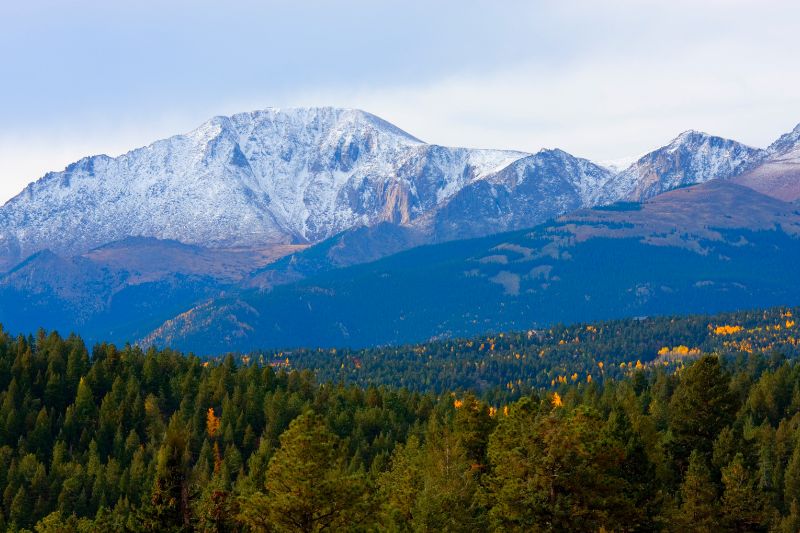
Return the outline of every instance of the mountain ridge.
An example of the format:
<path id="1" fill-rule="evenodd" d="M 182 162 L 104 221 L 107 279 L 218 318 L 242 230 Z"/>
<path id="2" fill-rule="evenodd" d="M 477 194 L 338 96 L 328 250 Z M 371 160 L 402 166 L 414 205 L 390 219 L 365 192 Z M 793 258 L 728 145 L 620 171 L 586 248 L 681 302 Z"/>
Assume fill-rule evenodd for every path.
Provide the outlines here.
<path id="1" fill-rule="evenodd" d="M 730 179 L 797 144 L 800 129 L 783 135 L 764 151 L 734 141 L 690 130 L 642 157 L 619 173 L 557 149 L 526 152 L 445 147 L 427 143 L 379 117 L 360 110 L 323 107 L 262 110 L 212 118 L 190 132 L 157 141 L 114 158 L 104 155 L 82 158 L 59 172 L 49 172 L 0 207 L 0 272 L 46 247 L 62 255 L 77 255 L 97 246 L 136 235 L 215 247 L 231 247 L 318 243 L 343 231 L 384 222 L 417 226 L 433 241 L 478 236 L 538 223 L 572 209 L 621 200 L 642 200 L 669 189 L 714 178 Z M 534 200 L 549 208 L 537 214 L 528 210 L 531 198 L 512 176 L 525 159 L 529 169 L 547 158 L 572 160 L 529 186 L 537 191 Z M 486 213 L 488 222 L 477 226 L 463 214 L 470 207 Z M 581 169 L 591 164 L 591 180 L 581 182 Z"/>

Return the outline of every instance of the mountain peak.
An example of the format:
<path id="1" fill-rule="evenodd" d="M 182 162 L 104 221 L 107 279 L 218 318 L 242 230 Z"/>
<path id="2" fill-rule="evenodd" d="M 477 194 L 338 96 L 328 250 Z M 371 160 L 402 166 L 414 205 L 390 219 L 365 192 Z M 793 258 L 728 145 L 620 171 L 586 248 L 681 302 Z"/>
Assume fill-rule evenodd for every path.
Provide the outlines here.
<path id="1" fill-rule="evenodd" d="M 668 144 L 641 157 L 626 169 L 618 174 L 606 184 L 602 198 L 607 202 L 622 199 L 642 201 L 669 190 L 695 183 L 702 183 L 714 179 L 728 179 L 741 174 L 765 159 L 766 152 L 729 139 L 711 135 L 697 130 L 687 130 L 671 140 Z"/>
<path id="2" fill-rule="evenodd" d="M 670 145 L 679 143 L 683 143 L 691 140 L 698 139 L 702 139 L 707 138 L 712 136 L 702 131 L 690 129 L 682 132 L 677 136 L 669 143 Z"/>
<path id="3" fill-rule="evenodd" d="M 780 156 L 792 151 L 796 148 L 800 147 L 800 123 L 791 131 L 784 134 L 767 148 L 767 151 L 774 156 Z"/>
<path id="4" fill-rule="evenodd" d="M 742 144 L 735 141 L 706 133 L 702 131 L 689 129 L 681 133 L 673 139 L 665 146 L 662 149 L 672 150 L 680 148 L 692 148 L 705 143 L 719 144 L 730 143 Z"/>

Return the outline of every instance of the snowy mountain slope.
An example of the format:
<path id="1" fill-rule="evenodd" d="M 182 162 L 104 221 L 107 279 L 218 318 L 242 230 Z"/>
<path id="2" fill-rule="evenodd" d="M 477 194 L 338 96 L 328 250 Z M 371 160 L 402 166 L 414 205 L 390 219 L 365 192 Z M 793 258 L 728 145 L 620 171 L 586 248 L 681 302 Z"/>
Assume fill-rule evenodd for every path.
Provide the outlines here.
<path id="1" fill-rule="evenodd" d="M 453 239 L 478 236 L 536 225 L 579 208 L 594 206 L 600 201 L 599 193 L 613 175 L 609 170 L 584 159 L 577 158 L 561 150 L 542 150 L 535 154 L 518 160 L 501 170 L 462 189 L 435 213 L 433 233 L 437 242 Z"/>
<path id="2" fill-rule="evenodd" d="M 712 179 L 730 179 L 754 167 L 764 160 L 768 154 L 765 150 L 750 147 L 739 142 L 689 130 L 674 139 L 667 145 L 643 156 L 625 170 L 615 175 L 604 187 L 600 197 L 600 203 L 610 203 L 621 199 L 643 201 L 663 192 L 694 183 L 703 183 Z"/>
<path id="3" fill-rule="evenodd" d="M 769 157 L 760 165 L 736 178 L 736 182 L 778 199 L 791 202 L 800 200 L 800 123 L 792 131 L 782 136 L 768 148 Z"/>
<path id="4" fill-rule="evenodd" d="M 358 110 L 328 108 L 270 109 L 211 119 L 193 131 L 156 142 L 114 158 L 102 155 L 84 158 L 60 172 L 50 172 L 0 208 L 0 273 L 32 254 L 47 248 L 62 256 L 74 256 L 101 245 L 131 237 L 150 237 L 219 248 L 241 247 L 252 248 L 289 244 L 315 244 L 347 230 L 388 222 L 412 228 L 425 242 L 478 236 L 533 225 L 578 208 L 628 199 L 641 200 L 683 185 L 739 175 L 768 158 L 784 157 L 800 135 L 797 130 L 782 137 L 767 151 L 697 132 L 685 132 L 667 145 L 644 156 L 620 173 L 557 150 L 543 150 L 533 155 L 514 151 L 451 148 L 425 143 L 374 115 Z"/>
<path id="5" fill-rule="evenodd" d="M 78 254 L 100 245 L 133 236 L 171 239 L 190 244 L 221 247 L 317 242 L 351 227 L 387 220 L 410 221 L 443 202 L 462 187 L 528 154 L 509 151 L 452 149 L 424 143 L 383 120 L 363 111 L 329 108 L 272 109 L 212 119 L 190 133 L 162 140 L 115 158 L 100 156 L 86 157 L 61 171 L 47 174 L 0 208 L 0 269 L 9 267 L 31 254 L 46 248 L 60 254 Z"/>
<path id="6" fill-rule="evenodd" d="M 796 152 L 800 147 L 800 124 L 797 124 L 793 130 L 783 135 L 769 146 L 767 150 L 771 156 L 778 157 L 788 155 L 789 152 Z"/>
<path id="7" fill-rule="evenodd" d="M 670 190 L 697 181 L 713 181 L 714 175 L 729 178 L 743 168 L 756 167 L 730 180 L 767 195 L 785 201 L 800 201 L 800 154 L 795 153 L 800 143 L 800 125 L 794 132 L 784 135 L 766 151 L 749 148 L 736 142 L 692 132 L 684 133 L 667 146 L 637 159 L 627 172 L 615 172 L 607 162 L 601 166 L 558 150 L 543 150 L 533 155 L 519 159 L 503 169 L 465 186 L 430 214 L 403 226 L 391 223 L 355 228 L 254 272 L 246 286 L 270 288 L 339 268 L 375 260 L 419 245 L 530 227 L 581 208 L 611 203 L 629 198 L 633 191 L 645 192 L 648 197 L 660 188 Z M 654 174 L 658 179 L 648 190 L 648 181 Z"/>
<path id="8" fill-rule="evenodd" d="M 608 170 L 583 159 L 576 158 L 560 150 L 541 150 L 481 179 L 464 180 L 467 184 L 426 215 L 407 223 L 397 219 L 351 229 L 254 272 L 246 285 L 266 289 L 335 269 L 376 260 L 421 245 L 486 235 L 535 225 L 582 207 L 595 205 L 598 192 L 611 175 Z"/>

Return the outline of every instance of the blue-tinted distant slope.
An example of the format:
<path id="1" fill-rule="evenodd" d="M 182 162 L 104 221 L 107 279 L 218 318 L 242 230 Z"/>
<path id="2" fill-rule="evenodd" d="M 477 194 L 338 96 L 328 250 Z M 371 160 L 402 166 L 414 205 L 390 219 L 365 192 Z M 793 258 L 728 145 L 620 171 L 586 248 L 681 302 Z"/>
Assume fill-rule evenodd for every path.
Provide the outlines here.
<path id="1" fill-rule="evenodd" d="M 664 194 L 638 209 L 584 210 L 535 229 L 417 248 L 376 262 L 333 271 L 264 292 L 252 290 L 202 305 L 169 321 L 144 339 L 144 343 L 166 344 L 203 353 L 275 347 L 310 346 L 358 346 L 415 341 L 442 336 L 462 335 L 547 324 L 640 315 L 703 312 L 800 302 L 800 282 L 794 268 L 800 258 L 800 214 L 797 207 L 727 182 L 713 182 Z"/>

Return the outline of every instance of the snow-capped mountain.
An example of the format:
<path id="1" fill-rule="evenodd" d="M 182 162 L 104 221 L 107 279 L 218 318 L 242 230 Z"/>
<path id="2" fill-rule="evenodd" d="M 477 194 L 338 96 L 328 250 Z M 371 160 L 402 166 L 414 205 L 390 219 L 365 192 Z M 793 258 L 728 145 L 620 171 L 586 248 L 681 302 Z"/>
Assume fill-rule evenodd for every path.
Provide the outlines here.
<path id="1" fill-rule="evenodd" d="M 665 146 L 643 156 L 626 169 L 616 175 L 605 185 L 600 197 L 601 203 L 608 203 L 622 199 L 640 201 L 651 198 L 663 192 L 694 183 L 703 183 L 712 179 L 729 179 L 755 167 L 769 155 L 766 150 L 750 147 L 739 142 L 690 130 L 681 134 Z"/>
<path id="2" fill-rule="evenodd" d="M 800 199 L 800 126 L 763 150 L 697 132 L 685 132 L 667 145 L 641 157 L 621 172 L 555 149 L 532 153 L 445 147 L 426 143 L 367 112 L 332 108 L 288 109 L 274 109 L 214 118 L 189 133 L 165 139 L 115 158 L 101 155 L 82 159 L 60 172 L 49 173 L 0 208 L 0 322 L 18 332 L 43 327 L 81 331 L 93 338 L 132 341 L 156 325 L 214 298 L 246 291 L 277 290 L 345 267 L 375 261 L 415 247 L 535 226 L 579 209 L 626 200 L 645 200 L 681 186 L 718 179 L 730 180 L 788 203 Z M 604 209 L 626 219 L 630 205 L 622 204 Z M 671 203 L 670 221 L 682 210 Z M 672 233 L 671 238 L 683 241 L 683 235 Z M 670 197 L 680 204 L 681 194 Z"/>
<path id="3" fill-rule="evenodd" d="M 103 155 L 84 158 L 60 172 L 51 172 L 30 186 L 0 209 L 0 251 L 8 266 L 44 248 L 63 254 L 79 254 L 97 246 L 136 235 L 218 247 L 256 247 L 276 244 L 317 242 L 351 227 L 387 220 L 407 223 L 439 205 L 463 187 L 528 154 L 509 151 L 448 148 L 427 144 L 377 117 L 362 111 L 330 108 L 274 109 L 214 118 L 188 134 L 175 136 L 113 158 Z"/>
<path id="4" fill-rule="evenodd" d="M 620 173 L 557 150 L 543 150 L 533 154 L 512 151 L 452 148 L 428 144 L 366 111 L 330 108 L 271 109 L 211 119 L 193 131 L 156 142 L 114 158 L 103 155 L 84 158 L 60 172 L 50 172 L 0 208 L 0 273 L 44 248 L 65 256 L 81 254 L 96 247 L 131 237 L 150 237 L 218 248 L 267 248 L 283 244 L 315 244 L 346 230 L 387 222 L 413 228 L 424 242 L 463 238 L 534 225 L 576 209 L 625 199 L 642 200 L 671 189 L 716 178 L 727 179 L 750 170 L 769 157 L 783 157 L 797 141 L 800 131 L 785 135 L 766 151 L 693 131 L 683 133 L 666 146 L 643 156 Z"/>

